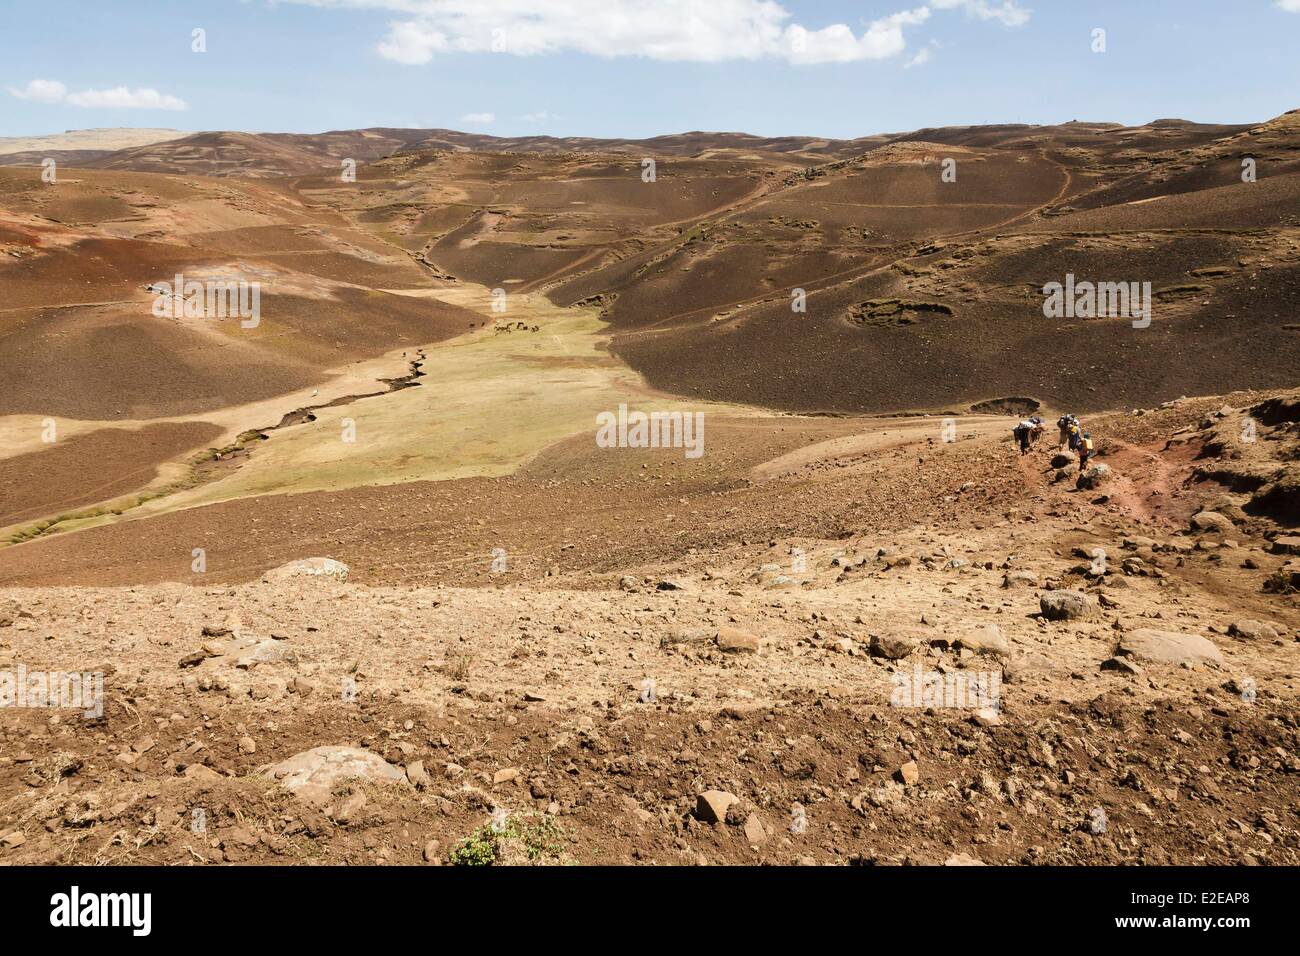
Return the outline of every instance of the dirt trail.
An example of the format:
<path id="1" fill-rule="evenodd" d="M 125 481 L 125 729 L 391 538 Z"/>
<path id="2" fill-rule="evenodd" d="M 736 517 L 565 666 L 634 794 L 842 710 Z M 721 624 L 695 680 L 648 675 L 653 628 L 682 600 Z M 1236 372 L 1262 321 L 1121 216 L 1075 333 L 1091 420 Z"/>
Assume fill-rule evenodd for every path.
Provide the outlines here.
<path id="1" fill-rule="evenodd" d="M 1172 515 L 1164 513 L 1169 501 L 1190 475 L 1190 466 L 1170 461 L 1169 456 L 1152 447 L 1133 444 L 1114 437 L 1106 437 L 1106 443 L 1118 447 L 1121 452 L 1101 458 L 1118 473 L 1113 486 L 1108 492 L 1113 500 L 1128 513 L 1145 522 L 1165 526 L 1172 525 L 1177 519 Z"/>

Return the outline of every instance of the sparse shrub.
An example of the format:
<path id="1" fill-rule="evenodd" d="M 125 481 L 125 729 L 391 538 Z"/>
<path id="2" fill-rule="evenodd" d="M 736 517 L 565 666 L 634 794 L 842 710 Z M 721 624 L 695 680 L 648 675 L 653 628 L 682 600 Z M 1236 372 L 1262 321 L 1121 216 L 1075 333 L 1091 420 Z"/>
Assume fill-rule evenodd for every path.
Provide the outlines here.
<path id="1" fill-rule="evenodd" d="M 489 826 L 484 825 L 454 847 L 450 854 L 451 864 L 458 866 L 491 866 L 497 862 L 497 833 Z"/>
<path id="2" fill-rule="evenodd" d="M 1284 594 L 1297 593 L 1293 575 L 1287 568 L 1281 568 L 1269 575 L 1264 581 L 1263 590 L 1268 593 Z"/>
<path id="3" fill-rule="evenodd" d="M 469 680 L 473 661 L 471 655 L 463 655 L 451 664 L 448 673 L 452 680 L 463 683 Z"/>
<path id="4" fill-rule="evenodd" d="M 512 815 L 506 817 L 504 824 L 499 827 L 490 823 L 479 827 L 452 849 L 450 856 L 451 864 L 459 866 L 526 865 L 538 865 L 561 862 L 563 853 L 563 831 L 550 816 L 524 815 Z"/>

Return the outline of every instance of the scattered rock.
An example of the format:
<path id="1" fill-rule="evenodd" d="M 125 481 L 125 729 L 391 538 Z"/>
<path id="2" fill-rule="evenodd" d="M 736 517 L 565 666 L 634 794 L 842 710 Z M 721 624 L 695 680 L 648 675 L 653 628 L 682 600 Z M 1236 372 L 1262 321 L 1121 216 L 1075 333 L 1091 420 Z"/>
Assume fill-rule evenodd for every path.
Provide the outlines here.
<path id="1" fill-rule="evenodd" d="M 1099 463 L 1091 466 L 1079 476 L 1076 482 L 1076 487 L 1082 490 L 1095 490 L 1110 480 L 1112 476 L 1112 471 L 1109 466 L 1103 463 Z"/>
<path id="2" fill-rule="evenodd" d="M 1135 676 L 1143 672 L 1140 666 L 1126 657 L 1116 656 L 1103 661 L 1100 666 L 1102 670 L 1114 670 L 1126 674 Z"/>
<path id="3" fill-rule="evenodd" d="M 16 600 L 6 599 L 0 602 L 0 627 L 5 627 L 12 626 L 22 613 L 22 609 Z"/>
<path id="4" fill-rule="evenodd" d="M 1097 612 L 1097 604 L 1091 596 L 1080 591 L 1068 590 L 1055 590 L 1047 592 L 1040 597 L 1040 609 L 1043 616 L 1050 620 L 1076 620 L 1089 618 Z"/>
<path id="5" fill-rule="evenodd" d="M 895 634 L 885 634 L 883 635 L 872 635 L 869 647 L 870 653 L 874 656 L 890 660 L 900 660 L 911 655 L 918 646 L 918 641 L 914 638 L 907 636 Z"/>
<path id="6" fill-rule="evenodd" d="M 919 768 L 915 761 L 909 761 L 901 766 L 896 772 L 895 777 L 905 786 L 915 786 L 919 781 Z"/>
<path id="7" fill-rule="evenodd" d="M 207 638 L 218 638 L 239 637 L 242 632 L 242 621 L 237 615 L 228 615 L 220 624 L 210 621 L 204 623 L 201 627 L 200 636 Z"/>
<path id="8" fill-rule="evenodd" d="M 965 633 L 954 642 L 959 646 L 970 650 L 977 654 L 1004 657 L 1011 655 L 1011 645 L 1001 628 L 995 624 L 988 624 L 981 628 Z"/>
<path id="9" fill-rule="evenodd" d="M 726 820 L 727 810 L 741 798 L 727 791 L 710 790 L 697 795 L 696 817 L 707 823 L 720 823 Z"/>
<path id="10" fill-rule="evenodd" d="M 340 581 L 346 581 L 350 572 L 348 566 L 334 559 L 317 557 L 293 561 L 269 571 L 263 575 L 263 581 L 272 582 L 304 577 L 324 577 Z"/>
<path id="11" fill-rule="evenodd" d="M 1117 654 L 1132 657 L 1140 661 L 1159 664 L 1201 663 L 1206 662 L 1222 663 L 1222 656 L 1217 646 L 1207 639 L 1197 635 L 1151 629 L 1139 629 L 1123 636 L 1117 649 Z"/>
<path id="12" fill-rule="evenodd" d="M 1229 635 L 1248 640 L 1275 640 L 1281 635 L 1271 624 L 1249 619 L 1232 622 L 1228 631 Z"/>
<path id="13" fill-rule="evenodd" d="M 729 653 L 759 653 L 761 642 L 757 636 L 737 628 L 729 626 L 721 626 L 715 636 L 715 643 L 723 651 Z"/>
<path id="14" fill-rule="evenodd" d="M 406 775 L 409 782 L 418 789 L 423 790 L 428 788 L 431 782 L 431 777 L 425 769 L 422 761 L 416 760 L 407 765 L 406 770 Z"/>
<path id="15" fill-rule="evenodd" d="M 1234 533 L 1235 528 L 1232 522 L 1225 516 L 1213 511 L 1203 511 L 1193 516 L 1190 521 L 1191 527 L 1195 530 L 1220 534 Z"/>
<path id="16" fill-rule="evenodd" d="M 364 792 L 357 790 L 346 795 L 333 810 L 330 815 L 336 822 L 344 824 L 356 820 L 369 801 Z"/>
<path id="17" fill-rule="evenodd" d="M 402 771 L 375 754 L 365 750 L 343 746 L 321 746 L 294 755 L 279 763 L 263 768 L 263 772 L 279 782 L 281 786 L 308 802 L 318 806 L 328 806 L 333 800 L 333 789 L 349 781 L 358 780 L 389 784 L 406 784 L 406 777 Z"/>
<path id="18" fill-rule="evenodd" d="M 1274 554 L 1293 555 L 1300 555 L 1300 536 L 1293 536 L 1280 536 L 1273 541 L 1270 549 Z"/>
<path id="19" fill-rule="evenodd" d="M 269 639 L 257 642 L 239 652 L 234 663 L 236 667 L 242 669 L 249 669 L 261 663 L 297 663 L 297 656 L 288 641 Z"/>

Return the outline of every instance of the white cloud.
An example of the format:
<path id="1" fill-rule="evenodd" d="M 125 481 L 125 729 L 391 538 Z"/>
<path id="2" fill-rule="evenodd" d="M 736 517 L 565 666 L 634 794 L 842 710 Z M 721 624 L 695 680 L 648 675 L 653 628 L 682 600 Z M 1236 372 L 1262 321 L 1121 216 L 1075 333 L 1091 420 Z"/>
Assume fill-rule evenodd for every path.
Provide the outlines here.
<path id="1" fill-rule="evenodd" d="M 130 89 L 123 87 L 101 90 L 91 89 L 69 93 L 65 84 L 57 81 L 37 79 L 30 81 L 24 89 L 7 88 L 10 94 L 20 99 L 50 104 L 64 103 L 83 108 L 147 109 L 178 111 L 188 109 L 187 103 L 177 97 L 161 93 L 151 88 Z"/>
<path id="2" fill-rule="evenodd" d="M 517 118 L 525 122 L 545 122 L 554 119 L 559 119 L 559 117 L 552 114 L 547 110 L 542 110 L 525 114 Z"/>
<path id="3" fill-rule="evenodd" d="M 12 96 L 20 99 L 45 103 L 57 103 L 63 101 L 67 93 L 66 86 L 60 82 L 40 79 L 34 79 L 29 82 L 26 87 L 20 90 L 9 86 L 8 91 Z"/>
<path id="4" fill-rule="evenodd" d="M 476 125 L 488 125 L 494 123 L 496 119 L 495 114 L 491 112 L 474 112 L 463 115 L 459 122 Z"/>
<path id="5" fill-rule="evenodd" d="M 850 62 L 867 59 L 882 59 L 898 55 L 907 47 L 902 28 L 921 24 L 929 18 L 930 10 L 925 6 L 902 12 L 872 22 L 860 38 L 855 36 L 850 28 L 840 23 L 815 31 L 810 31 L 799 25 L 791 25 L 784 30 L 782 52 L 792 64 L 812 64 L 832 62 Z"/>
<path id="6" fill-rule="evenodd" d="M 1016 0 L 999 0 L 995 3 L 988 0 L 929 0 L 936 9 L 944 10 L 958 8 L 962 8 L 970 15 L 982 20 L 997 20 L 1007 27 L 1016 27 L 1024 25 L 1030 18 L 1030 11 L 1019 6 Z M 1297 2 L 1297 0 L 1286 0 L 1286 2 Z"/>
<path id="7" fill-rule="evenodd" d="M 188 108 L 186 103 L 178 97 L 161 93 L 151 88 L 141 88 L 132 90 L 125 87 L 116 87 L 111 89 L 99 90 L 88 90 L 68 95 L 67 102 L 76 106 L 88 108 L 109 108 L 180 111 Z"/>
<path id="8" fill-rule="evenodd" d="M 793 64 L 840 63 L 896 57 L 906 50 L 905 30 L 923 25 L 935 10 L 963 9 L 973 18 L 1019 27 L 1031 16 L 1016 0 L 923 0 L 922 5 L 871 21 L 860 34 L 843 22 L 815 29 L 791 21 L 791 14 L 775 0 L 570 0 L 374 0 L 286 0 L 315 7 L 385 10 L 399 15 L 376 48 L 382 57 L 404 64 L 427 64 L 436 54 L 497 52 L 523 56 L 573 52 L 608 58 L 634 56 L 663 61 L 716 62 L 731 60 L 783 59 Z"/>
<path id="9" fill-rule="evenodd" d="M 903 65 L 905 69 L 923 65 L 931 61 L 932 55 L 932 51 L 930 47 L 925 47 L 920 50 Z"/>
<path id="10" fill-rule="evenodd" d="M 1278 0 L 1277 5 L 1278 7 L 1287 12 L 1300 12 L 1300 0 Z"/>

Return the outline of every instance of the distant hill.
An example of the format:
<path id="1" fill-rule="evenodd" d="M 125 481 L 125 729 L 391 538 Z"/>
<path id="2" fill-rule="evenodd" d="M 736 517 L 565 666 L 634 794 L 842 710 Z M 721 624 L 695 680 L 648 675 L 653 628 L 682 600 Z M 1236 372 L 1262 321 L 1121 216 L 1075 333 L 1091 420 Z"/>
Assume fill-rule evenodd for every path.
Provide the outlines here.
<path id="1" fill-rule="evenodd" d="M 0 137 L 0 157 L 20 154 L 55 151 L 96 152 L 110 152 L 122 149 L 149 145 L 183 137 L 189 134 L 170 129 L 101 128 L 99 129 L 76 130 L 42 136 L 10 137 Z"/>
<path id="2" fill-rule="evenodd" d="M 1016 124 L 931 128 L 838 140 L 809 136 L 762 137 L 744 133 L 691 131 L 642 139 L 538 136 L 504 137 L 445 129 L 377 128 L 329 131 L 315 134 L 216 131 L 186 134 L 168 130 L 97 130 L 73 132 L 57 136 L 0 140 L 0 165 L 26 165 L 52 154 L 66 164 L 93 168 L 223 177 L 264 178 L 304 175 L 337 167 L 345 158 L 367 163 L 388 157 L 430 152 L 519 153 L 549 155 L 581 153 L 720 158 L 764 155 L 809 166 L 850 159 L 883 145 L 914 141 L 979 148 L 1039 148 L 1084 149 L 1106 158 L 1130 150 L 1174 150 L 1245 133 L 1251 126 L 1220 126 L 1165 118 L 1136 128 L 1103 122 L 1073 122 L 1052 126 Z"/>

